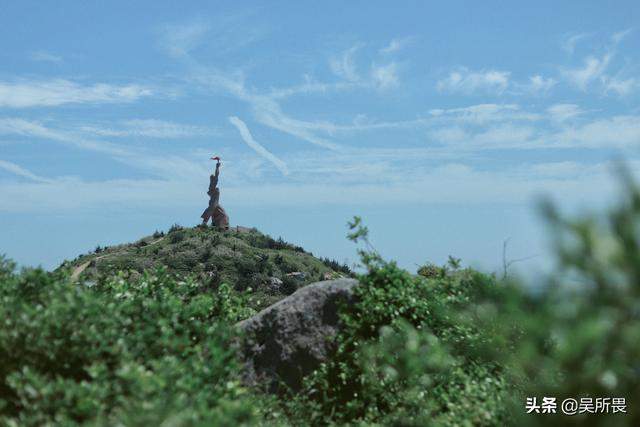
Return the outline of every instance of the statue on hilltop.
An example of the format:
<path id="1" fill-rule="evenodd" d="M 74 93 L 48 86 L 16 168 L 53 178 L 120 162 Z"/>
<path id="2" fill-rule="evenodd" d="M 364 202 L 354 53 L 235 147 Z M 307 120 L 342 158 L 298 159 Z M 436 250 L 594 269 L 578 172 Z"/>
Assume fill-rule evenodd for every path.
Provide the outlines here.
<path id="1" fill-rule="evenodd" d="M 221 229 L 226 231 L 229 227 L 229 218 L 225 211 L 219 203 L 220 191 L 218 187 L 218 180 L 221 163 L 219 157 L 214 157 L 211 159 L 217 161 L 214 175 L 210 175 L 210 185 L 207 193 L 210 198 L 208 207 L 204 211 L 201 216 L 203 220 L 203 225 L 206 225 L 211 218 L 212 224 Z"/>

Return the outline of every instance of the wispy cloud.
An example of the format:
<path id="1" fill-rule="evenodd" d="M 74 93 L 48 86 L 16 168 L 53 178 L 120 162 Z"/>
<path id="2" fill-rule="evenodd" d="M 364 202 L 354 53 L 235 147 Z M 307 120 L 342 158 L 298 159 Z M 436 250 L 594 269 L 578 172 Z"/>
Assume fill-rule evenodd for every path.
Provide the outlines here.
<path id="1" fill-rule="evenodd" d="M 303 83 L 281 88 L 272 89 L 267 96 L 273 99 L 280 99 L 300 95 L 306 95 L 319 93 L 324 94 L 333 91 L 339 91 L 351 89 L 358 87 L 358 85 L 343 81 L 331 83 L 317 82 L 309 76 L 305 74 Z"/>
<path id="2" fill-rule="evenodd" d="M 339 77 L 351 82 L 356 82 L 360 80 L 360 76 L 358 73 L 355 58 L 355 53 L 363 46 L 360 44 L 355 44 L 338 56 L 331 59 L 330 62 L 331 71 Z"/>
<path id="3" fill-rule="evenodd" d="M 187 23 L 167 25 L 162 28 L 161 46 L 170 56 L 178 58 L 184 57 L 200 43 L 202 38 L 211 28 L 210 24 L 201 20 L 197 20 Z"/>
<path id="4" fill-rule="evenodd" d="M 640 79 L 634 77 L 626 78 L 610 77 L 606 77 L 603 81 L 605 88 L 605 93 L 612 93 L 616 94 L 620 96 L 626 96 L 628 95 L 640 87 Z"/>
<path id="5" fill-rule="evenodd" d="M 534 75 L 529 78 L 529 83 L 527 88 L 530 92 L 534 94 L 547 93 L 557 84 L 557 80 L 553 78 L 549 77 L 545 77 L 541 75 Z"/>
<path id="6" fill-rule="evenodd" d="M 640 117 L 636 115 L 621 115 L 597 119 L 587 119 L 584 112 L 577 106 L 570 104 L 559 104 L 548 108 L 545 115 L 541 115 L 542 124 L 548 123 L 554 126 L 535 125 L 535 123 L 525 121 L 520 123 L 509 120 L 489 122 L 482 126 L 472 123 L 446 123 L 431 127 L 428 133 L 428 142 L 437 145 L 443 145 L 450 149 L 455 148 L 459 154 L 463 152 L 479 152 L 485 150 L 536 150 L 573 149 L 585 150 L 602 149 L 615 149 L 624 151 L 636 150 L 640 145 Z"/>
<path id="7" fill-rule="evenodd" d="M 623 41 L 626 37 L 630 35 L 634 30 L 633 28 L 629 28 L 615 33 L 611 36 L 611 39 L 614 45 L 616 45 Z"/>
<path id="8" fill-rule="evenodd" d="M 286 164 L 266 149 L 254 139 L 245 123 L 237 117 L 233 116 L 229 118 L 230 123 L 236 127 L 245 143 L 258 154 L 270 162 L 284 175 L 288 175 L 289 172 Z"/>
<path id="9" fill-rule="evenodd" d="M 453 121 L 457 123 L 469 123 L 475 125 L 481 125 L 503 121 L 507 122 L 520 121 L 534 121 L 542 119 L 539 113 L 527 111 L 523 111 L 519 105 L 515 104 L 478 104 L 465 107 L 445 109 L 433 109 L 429 111 L 430 116 L 437 119 L 449 121 Z"/>
<path id="10" fill-rule="evenodd" d="M 604 94 L 612 94 L 620 96 L 624 96 L 628 95 L 640 87 L 640 81 L 636 76 L 627 74 L 624 68 L 615 70 L 616 65 L 614 61 L 616 57 L 618 46 L 627 37 L 633 32 L 633 28 L 613 33 L 604 44 L 604 48 L 600 49 L 600 53 L 593 53 L 585 57 L 581 65 L 573 67 L 567 67 L 561 70 L 562 75 L 571 84 L 584 92 L 594 89 Z"/>
<path id="11" fill-rule="evenodd" d="M 219 134 L 218 130 L 213 128 L 191 125 L 169 121 L 153 119 L 133 119 L 124 121 L 110 125 L 88 125 L 82 126 L 78 129 L 84 133 L 100 136 L 113 137 L 145 137 L 163 139 L 172 139 L 199 136 L 207 136 Z"/>
<path id="12" fill-rule="evenodd" d="M 504 71 L 493 70 L 473 71 L 466 68 L 460 68 L 459 70 L 451 72 L 446 78 L 442 79 L 437 82 L 437 90 L 444 92 L 456 92 L 468 94 L 473 94 L 478 92 L 496 94 L 502 94 L 508 87 L 510 83 L 510 72 Z"/>
<path id="13" fill-rule="evenodd" d="M 588 33 L 569 34 L 564 36 L 561 45 L 562 49 L 570 54 L 574 53 L 577 45 L 581 42 L 588 38 L 591 35 Z"/>
<path id="14" fill-rule="evenodd" d="M 247 88 L 242 77 L 226 74 L 214 69 L 199 65 L 194 59 L 190 63 L 193 81 L 212 90 L 225 92 L 250 105 L 257 120 L 262 124 L 322 147 L 333 150 L 337 149 L 338 145 L 313 133 L 314 123 L 296 119 L 283 112 L 277 98 L 267 94 L 263 94 Z"/>
<path id="15" fill-rule="evenodd" d="M 382 90 L 391 88 L 396 86 L 399 84 L 398 69 L 398 65 L 394 62 L 383 65 L 373 65 L 371 71 L 371 76 L 373 83 L 375 87 Z"/>
<path id="16" fill-rule="evenodd" d="M 36 81 L 19 80 L 10 82 L 0 82 L 0 107 L 9 108 L 49 107 L 73 103 L 113 103 L 132 102 L 144 97 L 153 95 L 153 89 L 138 84 L 118 85 L 102 83 L 85 85 L 62 79 Z"/>
<path id="17" fill-rule="evenodd" d="M 581 90 L 585 91 L 589 84 L 602 78 L 611 60 L 611 54 L 607 53 L 600 57 L 590 56 L 584 59 L 583 65 L 575 68 L 571 68 L 564 70 L 564 74 L 570 83 L 571 83 Z"/>
<path id="18" fill-rule="evenodd" d="M 379 52 L 380 54 L 387 55 L 397 52 L 401 50 L 409 44 L 413 39 L 412 37 L 405 37 L 403 38 L 396 38 L 392 39 L 388 45 L 380 49 Z"/>
<path id="19" fill-rule="evenodd" d="M 18 118 L 0 118 L 0 134 L 10 134 L 56 141 L 68 145 L 87 150 L 119 156 L 128 155 L 129 151 L 122 147 L 103 141 L 96 141 L 82 137 L 70 132 L 54 129 L 46 126 L 39 122 L 26 120 Z"/>
<path id="20" fill-rule="evenodd" d="M 248 22 L 247 18 L 255 14 L 255 11 L 247 11 L 239 13 L 226 14 L 222 12 L 205 18 L 199 17 L 181 22 L 164 25 L 159 28 L 160 40 L 160 48 L 172 57 L 178 59 L 186 59 L 198 48 L 206 49 L 210 55 L 219 55 L 243 48 L 260 39 L 269 31 L 268 27 L 255 21 Z"/>
<path id="21" fill-rule="evenodd" d="M 16 135 L 34 139 L 57 142 L 61 144 L 79 149 L 108 155 L 112 159 L 136 169 L 167 179 L 186 180 L 193 181 L 198 177 L 207 175 L 206 166 L 202 163 L 181 156 L 169 155 L 159 155 L 150 151 L 102 140 L 93 139 L 83 134 L 73 130 L 53 128 L 39 122 L 15 118 L 0 118 L 0 135 Z"/>
<path id="22" fill-rule="evenodd" d="M 547 108 L 547 111 L 552 121 L 563 122 L 578 116 L 585 113 L 578 105 L 574 104 L 556 104 Z"/>
<path id="23" fill-rule="evenodd" d="M 60 63 L 64 60 L 61 56 L 53 54 L 49 52 L 43 51 L 34 51 L 29 54 L 29 58 L 34 61 L 41 62 Z"/>
<path id="24" fill-rule="evenodd" d="M 3 160 L 0 159 L 0 168 L 13 174 L 30 180 L 35 182 L 48 183 L 52 181 L 48 179 L 41 177 L 22 167 L 14 163 Z"/>

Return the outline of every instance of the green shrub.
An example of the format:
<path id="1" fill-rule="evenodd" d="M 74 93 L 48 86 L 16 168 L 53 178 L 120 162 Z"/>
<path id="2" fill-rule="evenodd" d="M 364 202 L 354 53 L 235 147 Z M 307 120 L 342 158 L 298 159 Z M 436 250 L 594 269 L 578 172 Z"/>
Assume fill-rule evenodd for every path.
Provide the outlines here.
<path id="1" fill-rule="evenodd" d="M 178 231 L 182 230 L 185 228 L 180 225 L 176 223 L 170 227 L 170 228 L 168 232 L 169 234 Z"/>
<path id="2" fill-rule="evenodd" d="M 168 236 L 171 243 L 174 244 L 181 242 L 186 238 L 186 234 L 184 230 L 180 229 L 176 229 L 175 231 L 170 232 Z"/>
<path id="3" fill-rule="evenodd" d="M 342 264 L 335 260 L 328 258 L 320 258 L 323 264 L 334 271 L 342 273 L 347 276 L 351 276 L 354 274 L 350 268 L 346 263 L 342 263 Z"/>
<path id="4" fill-rule="evenodd" d="M 559 402 L 566 398 L 622 397 L 626 399 L 628 414 L 593 415 L 583 414 L 572 417 L 574 422 L 592 425 L 640 425 L 640 419 L 640 231 L 640 190 L 623 169 L 621 181 L 625 190 L 621 201 L 609 211 L 605 218 L 588 216 L 571 219 L 564 218 L 549 202 L 542 206 L 544 214 L 549 221 L 560 268 L 534 295 L 517 286 L 485 302 L 482 311 L 470 321 L 491 332 L 485 351 L 492 359 L 500 362 L 509 374 L 509 381 L 522 390 L 521 396 L 555 396 Z M 539 423 L 535 416 L 523 417 L 521 399 L 517 421 L 521 426 Z M 494 350 L 507 347 L 508 352 Z"/>
<path id="5" fill-rule="evenodd" d="M 201 294 L 200 285 L 191 281 L 179 282 L 162 272 L 145 276 L 132 284 L 119 276 L 90 288 L 73 285 L 63 277 L 36 269 L 12 276 L 6 267 L 0 271 L 0 320 L 0 425 L 69 425 L 89 423 L 111 425 L 159 425 L 163 423 L 174 425 L 221 425 L 238 424 L 256 419 L 256 407 L 237 378 L 238 367 L 230 342 L 232 329 L 227 325 L 251 314 L 242 297 L 223 284 L 214 294 Z"/>
<path id="6" fill-rule="evenodd" d="M 435 264 L 428 263 L 423 265 L 418 269 L 417 274 L 427 278 L 443 278 L 446 274 L 446 268 L 435 265 Z"/>

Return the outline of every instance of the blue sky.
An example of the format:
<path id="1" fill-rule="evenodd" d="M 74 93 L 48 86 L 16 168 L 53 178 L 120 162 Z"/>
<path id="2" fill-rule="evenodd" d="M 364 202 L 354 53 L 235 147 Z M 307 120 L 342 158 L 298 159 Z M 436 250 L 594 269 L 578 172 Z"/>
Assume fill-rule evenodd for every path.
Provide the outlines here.
<path id="1" fill-rule="evenodd" d="M 623 157 L 634 171 L 640 167 L 637 149 L 640 139 L 640 2 L 609 3 L 592 1 L 538 2 L 329 2 L 171 2 L 42 2 L 16 1 L 0 4 L 0 250 L 23 264 L 50 267 L 96 246 L 131 241 L 175 223 L 195 225 L 205 205 L 211 154 L 223 157 L 221 201 L 234 224 L 253 226 L 301 245 L 319 255 L 355 262 L 353 245 L 344 238 L 346 221 L 357 213 L 369 224 L 374 245 L 409 269 L 426 260 L 443 263 L 450 253 L 490 271 L 500 267 L 503 240 L 509 238 L 510 258 L 535 256 L 526 268 L 542 268 L 547 260 L 544 231 L 533 209 L 539 196 L 548 194 L 569 210 L 599 209 L 610 200 L 614 187 L 609 170 L 612 159 Z"/>

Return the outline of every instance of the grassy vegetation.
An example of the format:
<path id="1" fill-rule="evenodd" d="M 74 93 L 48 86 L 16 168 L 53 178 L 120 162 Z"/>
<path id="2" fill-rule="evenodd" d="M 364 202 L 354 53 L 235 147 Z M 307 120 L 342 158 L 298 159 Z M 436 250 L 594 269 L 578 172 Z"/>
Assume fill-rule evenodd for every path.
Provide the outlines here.
<path id="1" fill-rule="evenodd" d="M 254 301 L 261 307 L 267 306 L 308 283 L 352 274 L 348 266 L 329 259 L 319 259 L 299 247 L 263 234 L 254 229 L 232 229 L 228 231 L 220 231 L 212 227 L 201 227 L 185 228 L 174 224 L 167 233 L 157 232 L 134 243 L 107 247 L 99 247 L 92 253 L 84 255 L 62 265 L 59 270 L 73 271 L 87 264 L 78 278 L 81 282 L 95 283 L 120 272 L 125 272 L 125 277 L 135 280 L 145 271 L 153 271 L 159 267 L 164 267 L 168 273 L 181 277 L 190 276 L 209 287 L 214 289 L 223 282 L 241 291 L 251 289 L 254 295 Z M 281 280 L 281 285 L 272 286 L 272 277 Z"/>
<path id="2" fill-rule="evenodd" d="M 212 286 L 194 276 L 183 278 L 163 270 L 134 276 L 107 274 L 93 286 L 83 286 L 69 279 L 68 268 L 50 274 L 38 269 L 16 273 L 11 261 L 0 260 L 0 425 L 185 425 L 345 425 L 440 426 L 565 425 L 640 426 L 640 192 L 630 179 L 624 177 L 625 197 L 606 217 L 566 219 L 549 206 L 544 209 L 556 241 L 558 271 L 533 291 L 522 285 L 463 267 L 455 257 L 445 266 L 425 265 L 414 275 L 379 257 L 368 242 L 368 231 L 357 218 L 352 224 L 351 239 L 365 243 L 361 255 L 365 273 L 358 275 L 357 304 L 343 307 L 341 314 L 345 327 L 337 338 L 338 350 L 334 357 L 306 378 L 302 392 L 271 396 L 242 386 L 233 349 L 234 322 L 255 314 L 255 294 L 242 284 Z M 568 398 L 625 397 L 628 414 L 525 415 L 525 397 Z M 219 239 L 228 248 L 235 243 L 238 252 L 269 251 L 270 240 L 255 232 L 242 236 L 222 235 L 212 230 L 175 228 L 159 247 Z M 136 244 L 120 248 L 108 248 L 99 254 L 136 253 Z M 306 254 L 293 248 L 280 249 L 294 260 Z M 155 247 L 148 242 L 137 247 L 142 251 Z M 230 268 L 239 268 L 228 259 Z"/>

